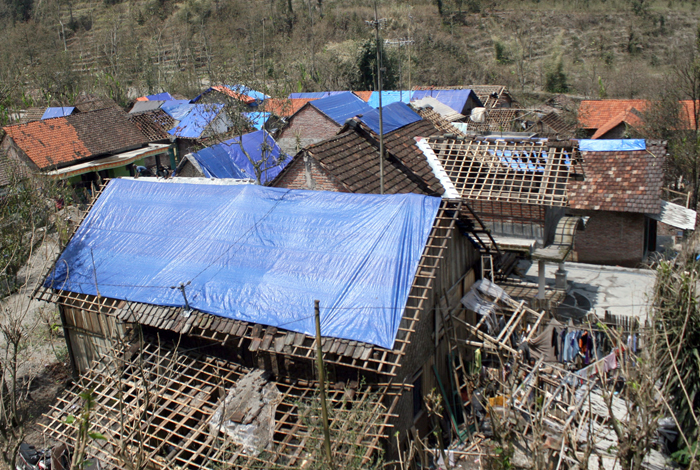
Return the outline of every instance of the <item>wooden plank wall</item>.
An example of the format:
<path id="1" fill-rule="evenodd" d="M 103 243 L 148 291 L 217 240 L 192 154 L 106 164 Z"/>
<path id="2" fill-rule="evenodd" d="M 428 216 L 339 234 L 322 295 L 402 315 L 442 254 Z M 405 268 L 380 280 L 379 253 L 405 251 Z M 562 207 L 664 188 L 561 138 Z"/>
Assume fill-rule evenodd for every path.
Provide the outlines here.
<path id="1" fill-rule="evenodd" d="M 115 344 L 116 340 L 123 337 L 125 331 L 124 326 L 113 317 L 72 307 L 61 306 L 62 314 L 64 321 L 64 327 L 67 331 L 68 337 L 67 339 L 70 343 L 69 349 L 72 353 L 72 359 L 77 372 L 82 373 L 88 370 L 93 360 L 103 355 L 108 354 Z"/>

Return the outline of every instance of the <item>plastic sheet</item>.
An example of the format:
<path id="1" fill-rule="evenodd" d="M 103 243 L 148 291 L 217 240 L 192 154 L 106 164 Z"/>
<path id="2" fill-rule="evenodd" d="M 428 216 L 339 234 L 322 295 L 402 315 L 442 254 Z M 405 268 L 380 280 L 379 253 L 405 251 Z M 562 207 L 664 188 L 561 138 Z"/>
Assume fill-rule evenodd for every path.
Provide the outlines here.
<path id="1" fill-rule="evenodd" d="M 339 94 L 316 100 L 310 102 L 312 106 L 320 111 L 331 119 L 340 126 L 344 124 L 346 120 L 351 118 L 359 114 L 364 114 L 373 111 L 373 108 L 352 92 L 345 92 Z"/>
<path id="2" fill-rule="evenodd" d="M 199 164 L 205 176 L 211 178 L 256 179 L 255 167 L 241 148 L 241 141 L 246 152 L 256 162 L 262 162 L 259 167 L 261 171 L 261 183 L 265 184 L 273 180 L 292 159 L 288 157 L 278 162 L 281 152 L 279 147 L 271 135 L 263 130 L 255 132 L 250 133 L 201 150 L 191 155 Z"/>
<path id="3" fill-rule="evenodd" d="M 182 138 L 200 138 L 205 130 L 217 117 L 223 108 L 224 104 L 194 104 L 185 117 L 180 120 L 179 124 L 167 133 Z"/>
<path id="4" fill-rule="evenodd" d="M 349 92 L 347 91 L 328 91 L 324 92 L 311 92 L 295 93 L 291 93 L 288 97 L 288 99 L 319 99 L 340 94 Z"/>
<path id="5" fill-rule="evenodd" d="M 75 108 L 73 107 L 48 107 L 42 116 L 41 120 L 43 120 L 58 117 L 62 117 L 67 116 L 72 114 Z"/>
<path id="6" fill-rule="evenodd" d="M 167 92 L 157 94 L 145 96 L 150 101 L 167 101 L 175 99 Z"/>
<path id="7" fill-rule="evenodd" d="M 161 100 L 152 100 L 148 101 L 136 101 L 133 106 L 129 113 L 133 114 L 150 111 L 154 111 L 159 109 L 166 102 Z"/>
<path id="8" fill-rule="evenodd" d="M 359 341 L 392 348 L 417 267 L 440 203 L 440 198 L 411 194 L 377 195 L 295 190 L 248 185 L 229 186 L 184 184 L 119 179 L 111 181 L 86 217 L 45 282 L 47 287 L 94 295 L 98 285 L 101 296 L 158 305 L 183 307 L 185 303 L 178 286 L 184 282 L 188 305 L 203 312 L 244 321 L 274 326 L 310 335 L 315 334 L 313 316 L 314 300 L 320 300 L 322 335 Z"/>
<path id="9" fill-rule="evenodd" d="M 460 113 L 465 114 L 468 101 L 471 97 L 474 101 L 477 108 L 483 106 L 479 99 L 473 91 L 469 89 L 443 90 L 436 89 L 434 90 L 420 90 L 414 91 L 411 101 L 419 100 L 426 97 L 432 97 Z"/>
<path id="10" fill-rule="evenodd" d="M 382 110 L 383 130 L 384 134 L 386 134 L 403 127 L 414 122 L 420 121 L 422 118 L 407 105 L 400 102 L 396 102 L 387 106 L 383 106 Z M 369 127 L 378 135 L 380 131 L 379 120 L 379 111 L 376 109 L 363 115 L 360 120 Z"/>
<path id="11" fill-rule="evenodd" d="M 646 150 L 646 141 L 643 139 L 581 139 L 579 142 L 579 151 L 595 151 L 599 152 L 616 151 L 631 151 Z"/>
<path id="12" fill-rule="evenodd" d="M 384 107 L 396 102 L 402 102 L 408 104 L 410 101 L 412 92 L 408 90 L 401 91 L 382 91 L 382 106 Z M 374 108 L 379 108 L 379 91 L 373 91 L 367 103 Z"/>
<path id="13" fill-rule="evenodd" d="M 261 130 L 269 118 L 271 114 L 263 112 L 248 112 L 246 113 L 240 113 L 247 119 L 248 119 L 257 130 Z"/>
<path id="14" fill-rule="evenodd" d="M 171 100 L 173 101 L 168 101 L 162 104 L 160 108 L 175 120 L 178 121 L 182 120 L 194 107 L 194 104 L 192 104 L 187 100 Z"/>

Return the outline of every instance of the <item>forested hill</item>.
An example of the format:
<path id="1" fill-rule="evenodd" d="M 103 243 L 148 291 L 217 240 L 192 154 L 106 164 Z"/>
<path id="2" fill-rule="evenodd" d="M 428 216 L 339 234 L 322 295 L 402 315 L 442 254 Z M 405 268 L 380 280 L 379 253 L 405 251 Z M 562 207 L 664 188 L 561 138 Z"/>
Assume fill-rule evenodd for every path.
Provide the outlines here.
<path id="1" fill-rule="evenodd" d="M 2 36 L 0 66 L 1 104 L 7 108 L 70 103 L 79 92 L 106 93 L 122 104 L 140 94 L 165 90 L 191 97 L 210 83 L 246 83 L 275 96 L 286 96 L 289 92 L 374 88 L 374 30 L 365 23 L 375 15 L 371 0 L 1 0 Z M 687 49 L 695 46 L 698 15 L 698 3 L 638 0 L 524 0 L 491 3 L 485 0 L 430 0 L 399 1 L 379 0 L 379 17 L 386 19 L 380 32 L 384 40 L 413 39 L 385 46 L 386 88 L 406 88 L 417 85 L 506 84 L 518 97 L 541 91 L 564 92 L 590 97 L 651 97 L 664 88 L 665 75 L 676 64 L 689 61 Z"/>

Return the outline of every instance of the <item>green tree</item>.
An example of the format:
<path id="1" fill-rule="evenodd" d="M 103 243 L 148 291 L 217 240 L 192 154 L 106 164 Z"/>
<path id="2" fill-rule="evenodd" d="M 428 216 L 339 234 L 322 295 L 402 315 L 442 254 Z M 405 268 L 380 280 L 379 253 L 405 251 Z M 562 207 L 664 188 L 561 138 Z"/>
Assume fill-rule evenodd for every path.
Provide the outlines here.
<path id="1" fill-rule="evenodd" d="M 368 39 L 361 43 L 358 51 L 357 66 L 359 71 L 357 82 L 353 84 L 354 89 L 361 90 L 377 90 L 377 47 L 375 39 Z M 398 58 L 394 55 L 385 50 L 383 46 L 380 46 L 380 55 L 382 62 L 382 89 L 387 90 L 395 89 L 399 84 L 399 67 Z"/>

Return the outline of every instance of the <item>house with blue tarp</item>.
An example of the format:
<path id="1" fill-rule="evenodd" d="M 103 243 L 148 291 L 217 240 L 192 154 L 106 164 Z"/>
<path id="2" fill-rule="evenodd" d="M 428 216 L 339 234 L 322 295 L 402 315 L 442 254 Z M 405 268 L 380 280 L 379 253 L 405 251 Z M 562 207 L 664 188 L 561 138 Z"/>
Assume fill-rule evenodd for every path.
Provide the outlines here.
<path id="1" fill-rule="evenodd" d="M 396 102 L 401 102 L 408 104 L 411 100 L 412 92 L 409 90 L 385 90 L 381 92 L 382 106 L 387 106 Z M 374 108 L 379 108 L 379 91 L 373 91 L 367 103 Z"/>
<path id="2" fill-rule="evenodd" d="M 210 350 L 220 385 L 233 367 L 240 377 L 259 369 L 280 392 L 280 401 L 285 403 L 289 380 L 300 390 L 313 387 L 315 342 L 314 305 L 318 300 L 323 357 L 333 383 L 348 383 L 343 389 L 361 393 L 355 381 L 375 391 L 376 411 L 393 416 L 371 432 L 362 434 L 369 457 L 393 433 L 415 427 L 425 432 L 430 428 L 422 396 L 437 386 L 436 373 L 447 383 L 449 346 L 445 331 L 435 328 L 435 305 L 457 308 L 474 281 L 478 253 L 458 223 L 459 207 L 452 201 L 420 194 L 381 195 L 283 189 L 252 185 L 228 185 L 183 183 L 176 181 L 111 180 L 91 208 L 37 293 L 37 298 L 58 303 L 67 333 L 68 350 L 78 373 L 94 375 L 95 363 L 111 353 L 95 333 L 77 332 L 76 321 L 95 330 L 110 330 L 129 345 L 128 329 L 138 327 L 146 347 L 156 343 L 162 352 L 176 344 L 185 359 L 193 347 L 199 355 Z M 295 430 L 277 428 L 287 407 L 271 411 L 268 429 L 274 429 L 265 453 L 286 465 L 295 463 L 300 448 L 286 446 L 286 433 L 304 433 L 304 425 Z M 215 406 L 200 408 L 200 413 L 181 421 L 192 424 L 191 439 L 211 443 L 209 420 Z M 180 441 L 166 431 L 148 436 L 156 447 L 171 438 L 174 450 Z M 98 382 L 99 400 L 110 395 L 115 381 Z M 103 433 L 101 412 L 110 407 L 97 407 L 93 429 Z M 171 382 L 180 383 L 181 367 L 171 369 Z M 375 387 L 392 382 L 413 385 L 389 389 Z M 179 409 L 188 407 L 194 396 L 181 396 Z M 110 456 L 109 438 L 101 452 Z M 214 404 L 234 385 L 226 385 Z M 165 369 L 154 370 L 155 381 Z M 179 463 L 176 450 L 169 458 Z"/>
<path id="3" fill-rule="evenodd" d="M 235 85 L 216 85 L 209 88 L 190 101 L 193 103 L 218 103 L 227 105 L 236 104 L 240 104 L 245 107 L 255 108 L 265 100 L 271 97 L 261 92 L 252 89 L 241 84 Z"/>
<path id="4" fill-rule="evenodd" d="M 323 140 L 335 134 L 347 120 L 359 115 L 374 111 L 372 107 L 352 92 L 342 92 L 311 101 L 306 104 L 289 118 L 284 126 L 277 136 L 277 141 L 283 151 L 288 154 L 293 155 L 300 149 L 312 144 Z"/>
<path id="5" fill-rule="evenodd" d="M 62 117 L 70 115 L 75 111 L 76 107 L 48 107 L 41 118 L 42 120 L 49 119 L 57 117 Z"/>
<path id="6" fill-rule="evenodd" d="M 261 130 L 236 137 L 187 155 L 181 162 L 177 169 L 176 175 L 183 177 L 193 177 L 247 179 L 254 180 L 260 184 L 266 184 L 273 180 L 289 162 L 290 158 L 283 154 L 272 136 L 266 130 Z"/>
<path id="7" fill-rule="evenodd" d="M 470 115 L 473 108 L 478 107 L 482 107 L 483 105 L 475 93 L 469 89 L 431 89 L 427 90 L 418 90 L 414 91 L 410 101 L 420 100 L 427 97 L 432 97 L 459 113 L 466 116 Z"/>

